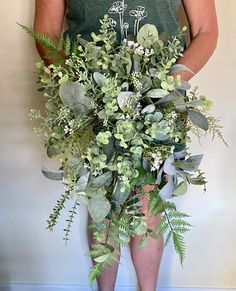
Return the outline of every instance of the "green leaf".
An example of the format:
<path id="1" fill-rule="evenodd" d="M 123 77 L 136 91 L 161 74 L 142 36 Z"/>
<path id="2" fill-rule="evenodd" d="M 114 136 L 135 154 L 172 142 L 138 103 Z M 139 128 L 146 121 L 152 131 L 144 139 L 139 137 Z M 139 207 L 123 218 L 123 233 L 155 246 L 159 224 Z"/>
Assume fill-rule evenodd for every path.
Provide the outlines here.
<path id="1" fill-rule="evenodd" d="M 104 197 L 93 197 L 89 200 L 88 205 L 88 210 L 92 218 L 95 222 L 101 222 L 106 217 L 110 210 L 111 206 L 111 205 L 107 198 L 103 196 Z"/>
<path id="2" fill-rule="evenodd" d="M 207 182 L 204 177 L 200 178 L 196 178 L 198 177 L 194 178 L 189 178 L 189 182 L 193 185 L 205 185 Z"/>
<path id="3" fill-rule="evenodd" d="M 137 235 L 144 235 L 147 231 L 147 223 L 143 221 L 142 220 L 140 224 L 139 222 L 139 224 L 133 231 L 134 234 Z"/>
<path id="4" fill-rule="evenodd" d="M 179 183 L 174 190 L 173 194 L 177 196 L 178 196 L 182 195 L 186 193 L 188 188 L 188 185 L 186 181 L 183 181 Z"/>
<path id="5" fill-rule="evenodd" d="M 106 261 L 110 256 L 110 253 L 106 254 L 105 254 L 96 258 L 94 258 L 94 261 L 98 263 L 102 263 Z"/>
<path id="6" fill-rule="evenodd" d="M 42 166 L 41 170 L 44 176 L 49 179 L 52 180 L 62 180 L 63 178 L 63 170 L 51 171 L 46 168 L 47 167 Z"/>
<path id="7" fill-rule="evenodd" d="M 135 72 L 140 72 L 141 69 L 140 58 L 138 55 L 134 54 L 133 56 L 132 54 L 132 70 Z"/>
<path id="8" fill-rule="evenodd" d="M 76 191 L 79 192 L 85 192 L 88 182 L 90 174 L 89 172 L 85 174 L 86 175 L 81 176 L 77 182 L 77 186 L 78 184 Z"/>
<path id="9" fill-rule="evenodd" d="M 148 76 L 143 76 L 141 80 L 140 81 L 141 85 L 142 83 L 141 93 L 143 93 L 149 90 L 152 86 L 152 82 L 151 78 L 147 77 Z"/>
<path id="10" fill-rule="evenodd" d="M 148 24 L 144 24 L 140 29 L 137 35 L 137 42 L 142 46 L 145 48 L 149 48 L 154 45 L 152 44 L 159 39 L 159 36 L 158 31 L 155 25 Z"/>
<path id="11" fill-rule="evenodd" d="M 177 96 L 170 94 L 166 96 L 159 100 L 155 102 L 155 105 L 165 104 L 166 103 L 174 101 L 177 97 L 178 98 Z"/>
<path id="12" fill-rule="evenodd" d="M 124 91 L 122 92 L 118 95 L 117 100 L 119 107 L 122 109 L 126 106 L 127 102 L 132 98 L 130 97 L 134 95 L 134 92 L 128 91 Z"/>
<path id="13" fill-rule="evenodd" d="M 53 113 L 55 113 L 58 109 L 58 108 L 54 103 L 53 104 L 50 100 L 45 103 L 45 108 L 49 111 Z"/>
<path id="14" fill-rule="evenodd" d="M 150 114 L 154 112 L 155 110 L 155 105 L 153 104 L 149 104 L 151 105 L 147 105 L 141 112 L 141 114 Z"/>
<path id="15" fill-rule="evenodd" d="M 111 182 L 112 182 L 113 174 L 111 171 L 109 171 L 99 176 L 95 177 L 91 175 L 90 178 L 88 185 L 88 187 L 93 188 L 97 188 L 97 189 L 102 187 L 106 187 L 110 186 Z"/>
<path id="16" fill-rule="evenodd" d="M 127 191 L 122 191 L 120 190 L 124 187 L 124 183 L 123 185 L 122 181 L 118 180 L 115 185 L 112 195 L 112 199 L 118 203 L 118 204 L 122 205 L 127 199 L 130 193 L 126 190 Z"/>
<path id="17" fill-rule="evenodd" d="M 61 153 L 61 146 L 59 144 L 55 144 L 53 145 L 48 145 L 47 148 L 47 153 L 48 157 L 50 157 L 51 158 L 56 156 Z"/>
<path id="18" fill-rule="evenodd" d="M 205 131 L 207 131 L 209 127 L 208 121 L 206 117 L 200 112 L 198 111 L 188 110 L 188 115 L 192 123 Z"/>
<path id="19" fill-rule="evenodd" d="M 85 90 L 84 86 L 76 82 L 75 82 L 68 81 L 60 85 L 59 91 L 59 95 L 61 99 L 64 104 L 72 109 L 76 112 L 79 113 L 87 113 L 91 108 L 91 98 L 85 96 Z"/>
<path id="20" fill-rule="evenodd" d="M 104 85 L 106 78 L 104 75 L 98 72 L 94 72 L 93 75 L 93 77 L 98 86 L 101 87 Z"/>
<path id="21" fill-rule="evenodd" d="M 86 187 L 86 194 L 91 197 L 103 197 L 105 196 L 107 192 L 105 188 L 104 187 L 98 188 L 92 188 L 88 187 L 87 189 Z"/>
<path id="22" fill-rule="evenodd" d="M 177 87 L 177 89 L 184 90 L 189 90 L 191 87 L 190 83 L 186 81 L 182 80 L 181 81 L 181 85 Z"/>
<path id="23" fill-rule="evenodd" d="M 153 89 L 149 91 L 146 94 L 147 97 L 152 98 L 162 98 L 170 94 L 169 93 L 167 90 L 161 89 Z"/>
<path id="24" fill-rule="evenodd" d="M 170 74 L 171 72 L 172 74 L 175 73 L 182 71 L 187 71 L 192 73 L 193 74 L 194 74 L 193 71 L 186 66 L 182 64 L 176 64 L 172 66 L 170 70 Z"/>

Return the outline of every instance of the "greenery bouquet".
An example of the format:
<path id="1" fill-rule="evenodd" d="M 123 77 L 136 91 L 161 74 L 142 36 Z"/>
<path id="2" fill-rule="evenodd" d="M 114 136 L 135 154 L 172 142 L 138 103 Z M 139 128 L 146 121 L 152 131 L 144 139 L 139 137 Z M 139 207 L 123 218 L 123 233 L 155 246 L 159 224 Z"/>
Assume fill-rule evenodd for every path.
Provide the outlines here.
<path id="1" fill-rule="evenodd" d="M 40 89 L 46 99 L 46 113 L 42 114 L 33 108 L 30 113 L 31 117 L 40 120 L 40 126 L 34 129 L 42 138 L 49 158 L 59 158 L 62 166 L 54 172 L 42 166 L 42 173 L 49 179 L 62 181 L 65 187 L 65 191 L 58 200 L 47 222 L 49 230 L 53 230 L 68 199 L 74 201 L 68 220 L 68 226 L 64 229 L 66 242 L 78 207 L 82 203 L 86 204 L 91 218 L 91 226 L 95 242 L 88 254 L 96 262 L 90 271 L 89 279 L 90 285 L 105 267 L 109 267 L 116 258 L 117 252 L 113 246 L 115 242 L 127 247 L 132 236 L 141 235 L 140 248 L 146 244 L 149 236 L 157 238 L 166 233 L 165 246 L 172 239 L 182 265 L 185 254 L 185 247 L 183 235 L 192 226 L 186 219 L 190 216 L 177 210 L 174 198 L 186 193 L 189 184 L 205 186 L 206 180 L 203 172 L 198 168 L 203 155 L 192 155 L 186 145 L 191 141 L 190 135 L 191 131 L 200 138 L 208 132 L 222 138 L 218 120 L 208 113 L 212 102 L 202 96 L 178 75 L 178 71 L 190 70 L 184 66 L 176 63 L 183 51 L 181 42 L 185 28 L 176 36 L 169 39 L 160 36 L 155 26 L 148 24 L 142 26 L 135 39 L 126 39 L 119 41 L 115 32 L 109 29 L 109 20 L 106 15 L 101 22 L 100 34 L 91 33 L 92 41 L 86 41 L 79 36 L 74 42 L 62 35 L 57 46 L 50 37 L 36 32 L 30 28 L 23 26 L 26 31 L 50 51 L 47 57 L 55 60 L 53 64 L 45 66 L 43 62 L 37 63 L 37 73 Z M 148 228 L 144 215 L 140 209 L 142 205 L 141 197 L 148 194 L 148 217 L 161 215 L 161 221 L 152 229 Z M 153 190 L 148 193 L 143 192 L 145 184 L 153 184 Z"/>

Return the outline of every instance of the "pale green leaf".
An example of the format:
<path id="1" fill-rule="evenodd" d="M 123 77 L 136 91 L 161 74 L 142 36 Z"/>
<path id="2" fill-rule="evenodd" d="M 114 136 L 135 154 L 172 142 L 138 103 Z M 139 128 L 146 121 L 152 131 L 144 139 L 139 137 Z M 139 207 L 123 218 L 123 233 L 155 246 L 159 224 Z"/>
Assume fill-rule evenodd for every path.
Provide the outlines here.
<path id="1" fill-rule="evenodd" d="M 149 91 L 146 94 L 147 97 L 152 98 L 162 98 L 170 94 L 169 93 L 167 90 L 161 89 L 153 89 Z"/>
<path id="2" fill-rule="evenodd" d="M 209 126 L 207 118 L 200 112 L 198 111 L 188 110 L 188 114 L 190 119 L 193 124 L 206 131 L 208 130 Z"/>
<path id="3" fill-rule="evenodd" d="M 173 194 L 177 196 L 178 196 L 182 195 L 186 193 L 188 188 L 188 185 L 186 181 L 183 181 L 179 183 L 174 190 Z"/>
<path id="4" fill-rule="evenodd" d="M 103 196 L 103 197 L 91 197 L 88 203 L 88 210 L 92 218 L 95 222 L 101 222 L 106 217 L 110 210 L 111 206 L 111 205 L 107 198 Z"/>

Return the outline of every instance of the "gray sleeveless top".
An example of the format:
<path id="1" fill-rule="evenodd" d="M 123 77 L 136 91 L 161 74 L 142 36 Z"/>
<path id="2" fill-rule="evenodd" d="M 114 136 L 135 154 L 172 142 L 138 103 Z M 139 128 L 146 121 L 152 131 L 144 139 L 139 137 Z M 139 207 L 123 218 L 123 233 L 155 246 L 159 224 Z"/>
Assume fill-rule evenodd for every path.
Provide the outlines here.
<path id="1" fill-rule="evenodd" d="M 179 29 L 179 6 L 182 0 L 124 0 L 120 1 L 108 0 L 65 0 L 68 8 L 68 12 L 66 17 L 68 25 L 68 30 L 66 31 L 72 40 L 78 33 L 85 39 L 90 40 L 90 36 L 93 30 L 96 34 L 99 30 L 100 24 L 99 20 L 103 18 L 106 13 L 109 17 L 109 19 L 111 28 L 117 31 L 121 38 L 125 38 L 129 35 L 136 35 L 141 26 L 146 23 L 154 24 L 160 33 L 165 32 L 172 36 L 177 34 Z"/>

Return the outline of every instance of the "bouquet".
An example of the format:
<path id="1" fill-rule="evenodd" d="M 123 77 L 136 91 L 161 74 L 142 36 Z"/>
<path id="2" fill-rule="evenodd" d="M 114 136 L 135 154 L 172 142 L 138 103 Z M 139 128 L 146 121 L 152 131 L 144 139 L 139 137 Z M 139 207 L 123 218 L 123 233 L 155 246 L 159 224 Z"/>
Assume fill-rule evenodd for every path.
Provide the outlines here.
<path id="1" fill-rule="evenodd" d="M 67 37 L 61 36 L 57 46 L 49 36 L 35 32 L 32 28 L 22 26 L 26 31 L 49 50 L 48 58 L 54 58 L 54 63 L 46 67 L 43 62 L 36 63 L 39 88 L 45 98 L 46 113 L 42 115 L 37 109 L 31 109 L 30 116 L 40 120 L 40 125 L 34 130 L 43 140 L 48 157 L 60 159 L 61 167 L 54 171 L 42 167 L 42 172 L 46 178 L 63 182 L 65 191 L 58 200 L 48 220 L 48 229 L 53 230 L 68 199 L 73 200 L 73 206 L 70 212 L 64 238 L 68 242 L 72 223 L 79 205 L 85 203 L 92 219 L 90 225 L 95 241 L 88 255 L 93 258 L 95 263 L 90 271 L 89 278 L 90 285 L 105 267 L 109 267 L 116 258 L 117 251 L 113 246 L 115 242 L 127 247 L 132 236 L 141 235 L 140 247 L 144 246 L 150 236 L 156 239 L 165 234 L 165 246 L 171 239 L 182 264 L 185 256 L 185 246 L 183 234 L 189 230 L 191 225 L 187 220 L 189 215 L 177 210 L 174 199 L 186 193 L 189 185 L 205 185 L 207 181 L 199 167 L 203 155 L 192 155 L 188 148 L 191 132 L 200 138 L 207 133 L 218 136 L 223 140 L 219 120 L 209 113 L 212 103 L 206 97 L 199 94 L 197 88 L 192 89 L 189 83 L 181 79 L 177 72 L 190 69 L 176 62 L 183 52 L 181 42 L 185 27 L 177 35 L 169 39 L 160 36 L 155 26 L 148 24 L 142 26 L 135 39 L 124 39 L 119 42 L 115 32 L 109 29 L 109 20 L 106 15 L 102 21 L 99 34 L 91 33 L 92 41 L 83 40 L 80 35 L 73 42 Z M 148 194 L 148 217 L 161 215 L 161 220 L 153 229 L 149 229 L 143 214 L 140 210 L 142 203 L 140 198 Z M 145 184 L 153 184 L 153 190 L 147 193 L 143 190 Z"/>

